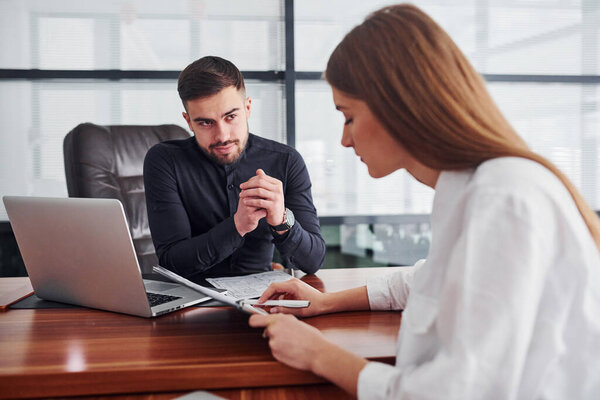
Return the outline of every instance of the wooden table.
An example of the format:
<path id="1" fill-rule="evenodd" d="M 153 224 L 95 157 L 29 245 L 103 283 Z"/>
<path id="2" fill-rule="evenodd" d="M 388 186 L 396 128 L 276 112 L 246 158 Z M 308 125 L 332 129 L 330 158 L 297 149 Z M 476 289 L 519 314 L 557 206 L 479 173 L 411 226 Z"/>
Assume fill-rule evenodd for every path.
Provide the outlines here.
<path id="1" fill-rule="evenodd" d="M 228 307 L 192 307 L 159 317 L 148 319 L 83 308 L 71 309 L 14 309 L 0 314 L 0 398 L 119 395 L 129 398 L 141 398 L 164 399 L 176 397 L 190 391 L 203 389 L 231 399 L 308 398 L 348 398 L 347 394 L 314 374 L 293 369 L 274 360 L 260 330 L 248 327 L 248 315 Z M 320 329 L 329 340 L 368 359 L 389 363 L 395 362 L 395 345 L 402 315 L 397 312 L 349 312 L 308 318 L 304 321 Z M 320 290 L 330 292 L 363 285 L 368 274 L 388 273 L 394 268 L 325 269 L 302 279 Z M 9 280 L 16 285 L 28 278 L 1 278 L 0 291 L 10 289 Z"/>

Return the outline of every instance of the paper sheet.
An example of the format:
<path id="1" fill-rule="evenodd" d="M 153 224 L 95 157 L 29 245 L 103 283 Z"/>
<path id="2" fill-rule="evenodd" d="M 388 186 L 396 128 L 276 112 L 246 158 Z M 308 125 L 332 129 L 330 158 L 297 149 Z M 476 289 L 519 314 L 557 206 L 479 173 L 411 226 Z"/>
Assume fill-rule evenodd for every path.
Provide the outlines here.
<path id="1" fill-rule="evenodd" d="M 213 278 L 205 279 L 215 287 L 227 290 L 227 294 L 238 299 L 242 299 L 258 297 L 262 294 L 271 283 L 285 281 L 293 278 L 291 275 L 281 271 L 270 271 L 261 273 L 235 277 Z"/>
<path id="2" fill-rule="evenodd" d="M 10 306 L 11 305 L 33 294 L 33 289 L 29 279 L 21 278 L 7 278 L 7 280 L 15 280 L 24 281 L 20 285 L 11 290 L 0 291 L 0 311 L 7 311 Z"/>

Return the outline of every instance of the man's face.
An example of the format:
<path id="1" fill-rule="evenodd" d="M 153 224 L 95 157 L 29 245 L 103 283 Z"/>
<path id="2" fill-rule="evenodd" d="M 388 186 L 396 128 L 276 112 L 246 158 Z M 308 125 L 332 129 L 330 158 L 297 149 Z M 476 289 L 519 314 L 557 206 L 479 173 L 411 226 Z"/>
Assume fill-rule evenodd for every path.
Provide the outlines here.
<path id="1" fill-rule="evenodd" d="M 251 98 L 244 98 L 244 91 L 238 91 L 234 86 L 230 86 L 211 96 L 187 101 L 186 106 L 187 112 L 183 112 L 184 117 L 194 135 L 199 146 L 211 159 L 220 164 L 224 165 L 233 163 L 238 160 L 247 143 L 249 133 L 247 121 L 250 115 Z"/>

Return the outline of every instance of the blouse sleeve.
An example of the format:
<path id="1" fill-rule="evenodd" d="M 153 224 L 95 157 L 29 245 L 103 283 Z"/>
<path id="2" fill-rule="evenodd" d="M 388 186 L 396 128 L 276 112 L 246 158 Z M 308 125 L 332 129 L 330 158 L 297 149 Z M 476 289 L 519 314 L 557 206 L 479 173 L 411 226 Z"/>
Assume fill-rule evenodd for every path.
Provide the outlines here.
<path id="1" fill-rule="evenodd" d="M 414 273 L 424 264 L 426 260 L 420 260 L 412 267 L 407 267 L 403 270 L 372 277 L 367 280 L 367 288 L 370 310 L 400 310 L 405 308 L 410 290 L 410 285 L 412 281 Z"/>

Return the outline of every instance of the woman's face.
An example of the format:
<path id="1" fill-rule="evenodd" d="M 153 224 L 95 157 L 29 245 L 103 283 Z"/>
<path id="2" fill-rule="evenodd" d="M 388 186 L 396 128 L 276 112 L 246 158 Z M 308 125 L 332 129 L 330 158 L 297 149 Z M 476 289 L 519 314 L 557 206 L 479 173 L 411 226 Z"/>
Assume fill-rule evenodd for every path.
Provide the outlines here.
<path id="1" fill-rule="evenodd" d="M 365 102 L 348 96 L 332 86 L 333 98 L 336 109 L 344 114 L 345 120 L 341 144 L 345 147 L 352 147 L 359 158 L 367 165 L 369 173 L 373 178 L 383 177 L 401 168 L 409 169 L 414 163 L 414 159 L 391 135 L 376 118 Z"/>

